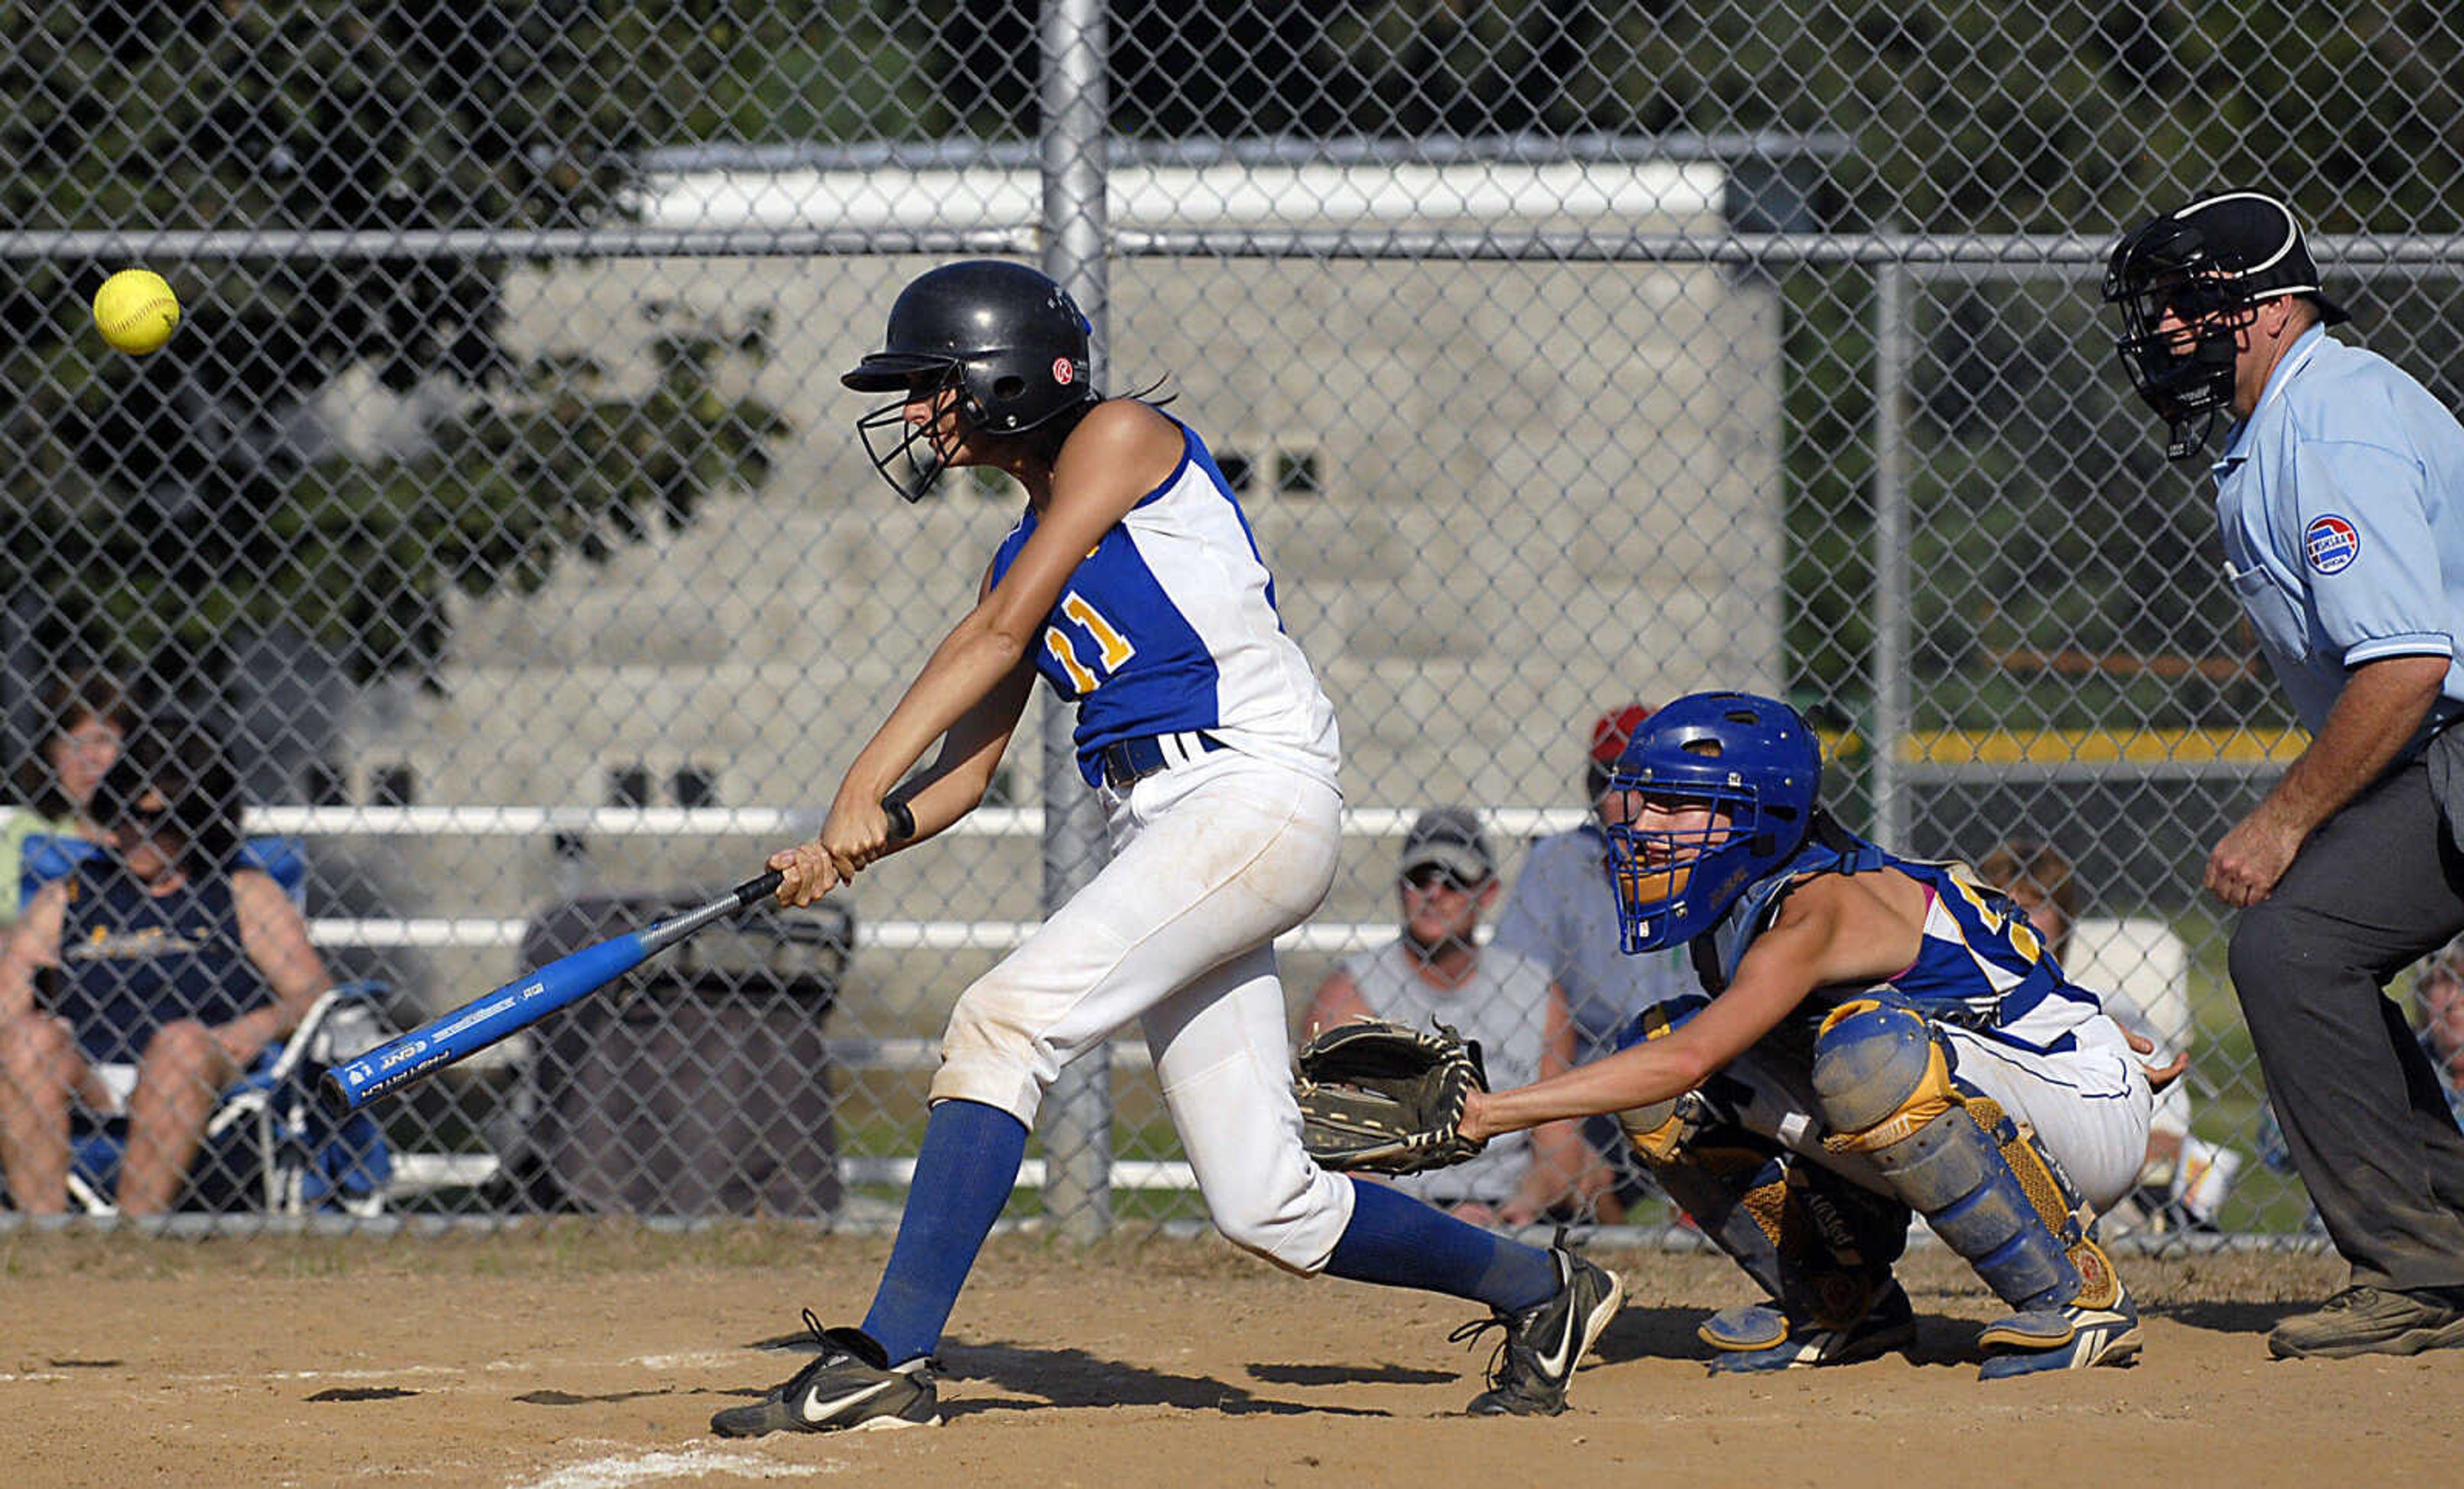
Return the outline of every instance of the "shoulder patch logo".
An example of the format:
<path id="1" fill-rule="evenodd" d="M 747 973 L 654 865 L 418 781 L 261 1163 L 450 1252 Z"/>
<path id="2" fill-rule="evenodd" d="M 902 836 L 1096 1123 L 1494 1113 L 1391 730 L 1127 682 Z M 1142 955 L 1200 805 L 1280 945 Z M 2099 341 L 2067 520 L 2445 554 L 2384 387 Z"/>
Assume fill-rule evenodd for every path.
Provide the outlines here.
<path id="1" fill-rule="evenodd" d="M 2334 575 L 2350 566 L 2359 556 L 2362 541 L 2357 529 L 2347 518 L 2329 513 L 2316 518 L 2304 529 L 2304 552 L 2309 566 L 2321 575 Z"/>

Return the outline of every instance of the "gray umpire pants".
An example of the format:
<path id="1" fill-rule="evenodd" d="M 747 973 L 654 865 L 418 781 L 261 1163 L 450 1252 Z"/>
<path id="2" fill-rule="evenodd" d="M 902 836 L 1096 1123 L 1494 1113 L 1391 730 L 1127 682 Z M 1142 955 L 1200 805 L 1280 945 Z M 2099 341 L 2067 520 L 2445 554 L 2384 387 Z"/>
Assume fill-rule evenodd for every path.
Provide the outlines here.
<path id="1" fill-rule="evenodd" d="M 2333 1243 L 2351 1265 L 2353 1283 L 2400 1289 L 2464 1285 L 2464 1140 L 2403 1012 L 2383 991 L 2395 974 L 2464 930 L 2464 858 L 2450 823 L 2464 823 L 2464 727 L 2434 740 L 2430 757 L 2396 768 L 2359 796 L 2310 837 L 2271 896 L 2240 915 L 2229 944 L 2231 974 L 2287 1147 Z"/>

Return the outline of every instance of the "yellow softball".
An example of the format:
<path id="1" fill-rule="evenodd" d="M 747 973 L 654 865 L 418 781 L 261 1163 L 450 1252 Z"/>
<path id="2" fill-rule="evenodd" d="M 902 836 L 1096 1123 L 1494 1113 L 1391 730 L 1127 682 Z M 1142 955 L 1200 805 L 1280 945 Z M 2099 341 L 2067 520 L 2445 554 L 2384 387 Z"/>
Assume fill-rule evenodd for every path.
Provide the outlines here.
<path id="1" fill-rule="evenodd" d="M 94 318 L 105 341 L 119 352 L 143 356 L 164 346 L 181 320 L 181 306 L 169 284 L 156 272 L 130 268 L 111 274 L 97 293 L 93 302 Z"/>

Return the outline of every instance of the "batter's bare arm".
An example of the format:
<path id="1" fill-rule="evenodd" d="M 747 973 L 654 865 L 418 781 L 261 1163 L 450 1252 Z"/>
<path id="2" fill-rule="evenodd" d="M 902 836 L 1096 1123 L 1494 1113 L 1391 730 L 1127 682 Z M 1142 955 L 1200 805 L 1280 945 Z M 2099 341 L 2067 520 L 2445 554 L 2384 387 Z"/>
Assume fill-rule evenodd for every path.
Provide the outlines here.
<path id="1" fill-rule="evenodd" d="M 844 878 L 880 856 L 888 845 L 887 822 L 878 802 L 908 774 L 929 747 L 1020 668 L 1079 563 L 1149 491 L 1169 476 L 1180 454 L 1179 427 L 1145 405 L 1114 400 L 1090 411 L 1070 437 L 1033 532 L 999 581 L 983 591 L 978 603 L 947 635 L 846 775 L 819 839 Z"/>
<path id="2" fill-rule="evenodd" d="M 898 789 L 898 797 L 907 803 L 914 819 L 913 837 L 897 844 L 900 848 L 942 831 L 980 804 L 1030 698 L 1036 674 L 1031 663 L 1023 658 L 1010 674 L 948 731 L 935 758 Z"/>

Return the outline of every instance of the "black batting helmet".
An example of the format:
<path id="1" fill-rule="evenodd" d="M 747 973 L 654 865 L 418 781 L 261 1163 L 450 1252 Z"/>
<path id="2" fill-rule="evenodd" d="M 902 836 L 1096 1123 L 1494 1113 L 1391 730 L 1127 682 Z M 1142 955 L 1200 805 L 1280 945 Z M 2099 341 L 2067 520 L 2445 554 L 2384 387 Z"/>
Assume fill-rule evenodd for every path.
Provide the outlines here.
<path id="1" fill-rule="evenodd" d="M 940 467 L 929 445 L 918 454 L 921 427 L 904 426 L 905 405 L 947 389 L 959 392 L 958 412 L 975 428 L 998 435 L 1026 433 L 1100 399 L 1091 380 L 1089 322 L 1067 292 L 1051 278 L 1024 265 L 997 260 L 969 260 L 935 268 L 909 283 L 891 306 L 884 349 L 867 354 L 841 381 L 850 390 L 899 393 L 899 402 L 869 411 L 857 425 L 877 471 L 908 500 L 919 499 Z M 891 465 L 904 455 L 910 470 L 904 481 L 891 472 Z M 903 429 L 891 444 L 874 437 Z"/>
<path id="2" fill-rule="evenodd" d="M 2321 291 L 2319 271 L 2298 223 L 2285 204 L 2258 192 L 2240 191 L 2212 196 L 2149 220 L 2120 241 L 2110 258 L 2103 287 L 2104 301 L 2122 306 L 2124 328 L 2116 344 L 2137 393 L 2168 424 L 2167 458 L 2182 459 L 2200 448 L 2218 412 L 2230 405 L 2233 394 L 2239 330 L 2251 323 L 2260 300 L 2298 295 L 2312 302 L 2323 325 L 2347 320 L 2348 313 Z"/>

